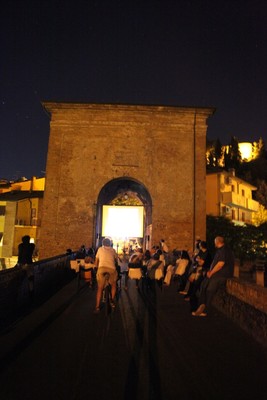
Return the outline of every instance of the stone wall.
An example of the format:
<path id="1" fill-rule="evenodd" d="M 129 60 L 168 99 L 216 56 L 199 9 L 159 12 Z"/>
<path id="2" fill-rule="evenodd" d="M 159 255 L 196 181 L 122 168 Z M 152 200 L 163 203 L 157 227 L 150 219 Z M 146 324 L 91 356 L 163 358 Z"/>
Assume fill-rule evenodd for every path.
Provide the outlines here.
<path id="1" fill-rule="evenodd" d="M 241 281 L 237 279 L 229 279 L 227 282 L 226 290 L 222 289 L 216 295 L 213 302 L 213 305 L 232 319 L 258 341 L 265 346 L 267 346 L 267 289 L 254 284 Z"/>
<path id="2" fill-rule="evenodd" d="M 205 160 L 207 120 L 214 110 L 210 109 L 171 107 L 106 105 L 53 103 L 44 103 L 45 108 L 51 113 L 50 133 L 46 173 L 46 177 L 40 245 L 40 257 L 49 257 L 61 253 L 67 248 L 77 249 L 81 244 L 91 246 L 95 240 L 94 234 L 95 212 L 99 193 L 102 187 L 108 182 L 121 177 L 137 180 L 148 190 L 152 199 L 152 242 L 157 243 L 163 237 L 171 248 L 192 248 L 196 235 L 205 238 L 206 231 Z"/>

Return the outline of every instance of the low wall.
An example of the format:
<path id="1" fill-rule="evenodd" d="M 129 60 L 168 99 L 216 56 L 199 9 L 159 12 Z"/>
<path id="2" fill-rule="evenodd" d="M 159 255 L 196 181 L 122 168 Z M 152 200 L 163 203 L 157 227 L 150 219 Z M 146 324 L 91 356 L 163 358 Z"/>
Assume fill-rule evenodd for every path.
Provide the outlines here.
<path id="1" fill-rule="evenodd" d="M 40 304 L 45 301 L 75 276 L 70 267 L 70 255 L 63 254 L 52 258 L 38 261 L 25 268 L 18 266 L 0 271 L 0 330 L 4 328 L 15 319 L 34 306 Z"/>
<path id="2" fill-rule="evenodd" d="M 214 299 L 213 304 L 215 307 L 228 316 L 238 324 L 258 341 L 266 347 L 267 347 L 267 289 L 252 283 L 245 282 L 234 278 L 228 280 L 226 286 L 226 290 L 222 289 L 217 293 Z"/>

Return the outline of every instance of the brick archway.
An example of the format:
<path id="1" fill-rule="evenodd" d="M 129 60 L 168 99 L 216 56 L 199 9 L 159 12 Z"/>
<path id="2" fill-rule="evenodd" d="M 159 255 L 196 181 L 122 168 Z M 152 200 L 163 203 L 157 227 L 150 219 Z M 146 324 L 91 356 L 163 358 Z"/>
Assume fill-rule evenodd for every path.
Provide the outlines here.
<path id="1" fill-rule="evenodd" d="M 132 186 L 137 185 L 139 195 L 151 205 L 151 216 L 153 203 L 153 244 L 158 243 L 163 237 L 171 248 L 182 248 L 193 249 L 196 236 L 206 239 L 206 197 L 205 190 L 206 168 L 206 139 L 207 121 L 215 109 L 206 108 L 127 105 L 67 103 L 43 103 L 44 107 L 51 114 L 49 143 L 46 170 L 46 180 L 39 247 L 40 257 L 49 257 L 65 252 L 67 248 L 78 249 L 82 243 L 88 246 L 94 245 L 97 208 L 109 191 L 102 190 L 109 181 L 110 197 L 116 192 L 116 186 L 130 182 Z"/>
<path id="2" fill-rule="evenodd" d="M 137 180 L 133 178 L 129 177 L 119 177 L 108 182 L 104 185 L 100 191 L 98 198 L 96 207 L 95 230 L 94 236 L 96 248 L 98 245 L 101 237 L 102 215 L 102 206 L 106 204 L 110 204 L 112 200 L 116 198 L 119 194 L 126 194 L 133 193 L 139 200 L 142 204 L 144 208 L 145 212 L 144 219 L 144 247 L 148 248 L 151 242 L 152 238 L 152 200 L 150 194 L 144 184 Z"/>

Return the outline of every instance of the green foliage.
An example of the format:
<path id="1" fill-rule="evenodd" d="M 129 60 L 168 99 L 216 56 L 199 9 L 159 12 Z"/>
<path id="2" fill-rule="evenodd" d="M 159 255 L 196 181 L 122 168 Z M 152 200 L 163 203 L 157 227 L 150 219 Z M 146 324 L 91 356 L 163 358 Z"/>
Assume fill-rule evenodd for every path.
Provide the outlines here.
<path id="1" fill-rule="evenodd" d="M 228 170 L 233 167 L 237 171 L 242 161 L 241 152 L 240 154 L 239 147 L 239 143 L 237 138 L 233 136 L 231 138 L 231 142 L 229 145 L 228 151 L 225 151 L 224 156 L 224 161 L 225 169 Z"/>
<path id="2" fill-rule="evenodd" d="M 208 246 L 213 254 L 215 250 L 214 245 L 214 238 L 217 236 L 222 236 L 225 238 L 225 242 L 230 246 L 234 253 L 236 258 L 242 262 L 246 260 L 254 261 L 256 259 L 267 259 L 267 224 L 264 224 L 258 227 L 252 225 L 240 226 L 235 225 L 225 217 L 217 217 L 207 216 L 207 235 L 206 235 Z"/>
<path id="3" fill-rule="evenodd" d="M 261 138 L 260 137 L 258 144 L 258 158 L 261 158 L 266 159 L 266 154 L 265 143 L 263 139 Z"/>
<path id="4" fill-rule="evenodd" d="M 223 150 L 222 152 L 222 147 L 221 143 L 219 139 L 216 139 L 215 141 L 207 143 L 207 149 L 206 147 L 207 155 L 208 155 L 207 158 L 208 166 L 211 168 L 217 167 L 220 165 L 220 161 L 222 156 Z"/>
<path id="5" fill-rule="evenodd" d="M 258 188 L 255 196 L 257 201 L 261 204 L 267 209 L 267 182 L 263 180 L 258 180 L 257 182 L 257 186 Z"/>
<path id="6" fill-rule="evenodd" d="M 221 166 L 220 165 L 223 153 L 223 151 L 221 143 L 219 139 L 214 140 L 216 141 L 207 141 L 206 146 L 206 165 L 207 169 L 214 170 L 212 169 L 216 169 Z"/>
<path id="7" fill-rule="evenodd" d="M 219 166 L 219 163 L 223 153 L 222 149 L 222 145 L 219 139 L 218 138 L 215 142 L 214 147 L 214 153 L 216 161 L 216 166 Z"/>
<path id="8" fill-rule="evenodd" d="M 239 258 L 241 262 L 247 260 L 254 260 L 258 258 L 267 259 L 267 223 L 263 223 L 258 226 L 251 225 L 241 226 L 234 225 L 231 221 L 224 217 L 217 217 L 207 216 L 207 243 L 212 253 L 215 253 L 214 242 L 215 236 L 223 236 L 234 252 L 236 258 Z M 233 167 L 236 172 L 236 176 L 257 187 L 257 191 L 253 193 L 256 200 L 267 209 L 267 155 L 264 141 L 261 137 L 259 142 L 254 144 L 254 154 L 257 156 L 252 160 L 248 162 L 242 162 L 241 155 L 239 149 L 237 137 L 232 136 L 228 148 L 225 148 L 223 155 L 223 164 L 226 171 Z M 221 147 L 219 140 L 215 142 L 207 141 L 207 170 L 218 170 L 218 163 Z M 262 218 L 259 223 L 266 219 Z"/>
<path id="9" fill-rule="evenodd" d="M 234 168 L 238 177 L 256 186 L 258 180 L 263 180 L 267 183 L 267 154 L 264 140 L 261 137 L 258 142 L 253 142 L 253 148 L 254 158 L 250 161 L 242 161 L 242 157 L 239 148 L 239 143 L 236 137 L 232 136 L 229 144 L 224 149 L 219 140 L 212 141 L 207 139 L 206 146 L 206 164 L 207 170 L 217 170 L 219 166 L 227 171 L 231 168 Z"/>

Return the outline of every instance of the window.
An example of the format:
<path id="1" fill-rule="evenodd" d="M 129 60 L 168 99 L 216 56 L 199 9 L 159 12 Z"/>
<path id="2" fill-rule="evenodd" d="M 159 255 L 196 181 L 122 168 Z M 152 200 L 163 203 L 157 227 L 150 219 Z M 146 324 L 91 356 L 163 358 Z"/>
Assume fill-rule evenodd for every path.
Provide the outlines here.
<path id="1" fill-rule="evenodd" d="M 242 196 L 245 197 L 245 191 L 246 190 L 242 189 Z"/>
<path id="2" fill-rule="evenodd" d="M 2 206 L 1 204 L 0 209 L 0 216 L 4 216 L 5 214 L 6 206 Z"/>

